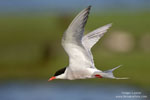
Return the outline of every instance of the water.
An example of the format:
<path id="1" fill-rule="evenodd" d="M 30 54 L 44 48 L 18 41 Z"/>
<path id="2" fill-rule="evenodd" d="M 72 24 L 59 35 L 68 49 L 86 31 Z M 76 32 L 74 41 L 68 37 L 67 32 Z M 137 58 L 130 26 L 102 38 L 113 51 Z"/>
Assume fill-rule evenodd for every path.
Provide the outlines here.
<path id="1" fill-rule="evenodd" d="M 123 85 L 119 85 L 101 84 L 89 84 L 81 83 L 65 82 L 67 83 L 61 82 L 60 81 L 58 82 L 18 82 L 13 82 L 1 83 L 0 86 L 0 100 L 148 100 L 148 95 L 144 93 L 141 89 L 138 89 L 134 87 Z M 137 96 L 135 97 L 128 97 L 130 96 Z"/>

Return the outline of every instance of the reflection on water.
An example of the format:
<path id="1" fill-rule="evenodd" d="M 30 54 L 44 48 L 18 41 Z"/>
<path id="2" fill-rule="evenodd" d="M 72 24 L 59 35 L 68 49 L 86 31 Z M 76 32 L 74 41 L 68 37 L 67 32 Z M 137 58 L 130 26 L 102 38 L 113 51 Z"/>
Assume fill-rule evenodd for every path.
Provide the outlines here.
<path id="1" fill-rule="evenodd" d="M 44 82 L 46 83 L 40 82 L 11 82 L 1 83 L 0 86 L 0 100 L 148 100 L 148 97 L 145 96 L 149 96 L 139 89 L 133 87 L 122 85 L 98 84 L 92 84 L 76 83 L 72 83 L 68 82 L 64 83 L 59 81 L 60 82 Z"/>

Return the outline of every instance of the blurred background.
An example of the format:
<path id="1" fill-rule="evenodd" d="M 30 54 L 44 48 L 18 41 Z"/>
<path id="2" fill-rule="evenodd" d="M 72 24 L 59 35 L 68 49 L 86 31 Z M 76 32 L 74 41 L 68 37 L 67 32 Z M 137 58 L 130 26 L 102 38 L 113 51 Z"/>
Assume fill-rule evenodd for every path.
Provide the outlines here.
<path id="1" fill-rule="evenodd" d="M 150 19 L 150 0 L 77 0 L 0 0 L 0 100 L 71 100 L 111 100 L 122 99 L 125 100 L 149 100 L 150 90 Z M 61 80 L 55 80 L 51 82 L 46 81 L 59 69 L 68 65 L 68 57 L 62 47 L 61 42 L 62 35 L 74 17 L 83 9 L 92 4 L 91 12 L 85 30 L 85 34 L 101 26 L 111 23 L 113 23 L 112 27 L 109 30 L 97 44 L 92 48 L 95 64 L 98 69 L 105 70 L 111 69 L 119 65 L 124 65 L 114 72 L 115 76 L 120 77 L 128 77 L 131 79 L 125 80 L 99 79 L 73 80 L 75 81 Z"/>

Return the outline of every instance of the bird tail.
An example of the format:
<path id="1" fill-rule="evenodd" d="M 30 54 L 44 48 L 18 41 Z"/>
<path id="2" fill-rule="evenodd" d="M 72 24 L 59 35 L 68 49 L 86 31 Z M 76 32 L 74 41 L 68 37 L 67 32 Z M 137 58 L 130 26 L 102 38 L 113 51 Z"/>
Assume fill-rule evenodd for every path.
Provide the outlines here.
<path id="1" fill-rule="evenodd" d="M 106 71 L 102 71 L 105 73 L 106 77 L 106 78 L 119 79 L 129 79 L 126 77 L 122 78 L 118 78 L 113 75 L 113 71 L 119 68 L 121 65 L 118 66 L 112 69 Z"/>

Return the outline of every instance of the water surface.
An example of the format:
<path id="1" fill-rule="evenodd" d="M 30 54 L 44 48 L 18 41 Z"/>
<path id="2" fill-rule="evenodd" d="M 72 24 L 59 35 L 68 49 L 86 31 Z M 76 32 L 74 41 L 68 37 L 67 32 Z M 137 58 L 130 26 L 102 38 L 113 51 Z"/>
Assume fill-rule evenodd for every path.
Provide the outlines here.
<path id="1" fill-rule="evenodd" d="M 88 84 L 82 83 L 64 82 L 66 83 L 62 82 L 58 81 L 60 82 L 19 82 L 11 82 L 1 83 L 0 86 L 0 100 L 148 100 L 148 96 L 142 89 L 136 88 L 132 86 L 122 85 L 101 84 Z"/>

